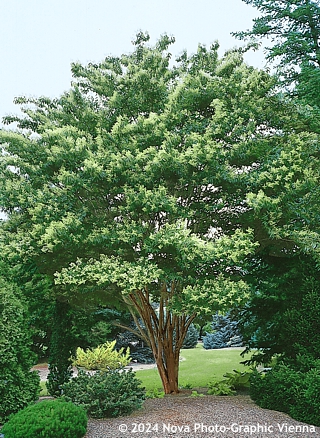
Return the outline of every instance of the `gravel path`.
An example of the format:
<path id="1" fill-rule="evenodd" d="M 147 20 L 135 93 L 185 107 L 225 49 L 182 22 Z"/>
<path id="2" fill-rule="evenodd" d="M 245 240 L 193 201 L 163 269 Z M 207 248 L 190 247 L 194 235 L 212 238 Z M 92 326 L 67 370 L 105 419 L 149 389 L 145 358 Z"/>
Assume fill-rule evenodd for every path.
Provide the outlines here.
<path id="1" fill-rule="evenodd" d="M 48 366 L 40 365 L 36 365 L 31 369 L 37 371 L 39 374 L 41 382 L 42 381 L 46 381 L 49 373 L 48 368 Z M 147 369 L 152 369 L 156 368 L 156 364 L 147 364 L 131 363 L 129 367 L 124 367 L 128 369 L 131 368 L 135 371 Z M 76 367 L 73 367 L 73 376 L 77 376 L 78 372 Z"/>
<path id="2" fill-rule="evenodd" d="M 262 409 L 254 404 L 249 396 L 243 396 L 219 397 L 215 396 L 189 397 L 176 395 L 178 396 L 168 396 L 162 399 L 147 399 L 142 410 L 135 412 L 130 416 L 104 420 L 89 420 L 86 438 L 195 438 L 199 437 L 218 438 L 320 438 L 320 427 L 309 426 L 294 420 L 285 414 L 274 411 Z"/>
<path id="3" fill-rule="evenodd" d="M 250 397 L 241 395 L 228 397 L 207 396 L 199 397 L 187 397 L 184 393 L 159 399 L 149 399 L 145 401 L 143 408 L 126 417 L 121 417 L 113 419 L 97 420 L 93 419 L 89 420 L 87 433 L 84 438 L 204 438 L 320 438 L 320 427 L 309 426 L 292 419 L 284 413 L 263 409 L 254 404 Z M 47 367 L 38 366 L 34 368 L 39 372 L 41 380 L 46 380 L 48 372 Z M 155 364 L 149 365 L 134 364 L 133 369 L 155 368 Z"/>

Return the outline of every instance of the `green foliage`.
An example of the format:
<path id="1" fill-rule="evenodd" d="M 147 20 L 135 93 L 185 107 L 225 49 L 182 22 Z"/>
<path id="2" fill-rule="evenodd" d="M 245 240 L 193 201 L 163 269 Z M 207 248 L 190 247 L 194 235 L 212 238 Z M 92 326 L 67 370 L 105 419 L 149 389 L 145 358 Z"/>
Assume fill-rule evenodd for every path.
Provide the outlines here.
<path id="1" fill-rule="evenodd" d="M 134 43 L 134 52 L 118 57 L 108 57 L 100 63 L 72 66 L 73 84 L 71 89 L 58 99 L 17 99 L 24 113 L 22 117 L 7 117 L 6 122 L 17 122 L 18 131 L 1 130 L 0 143 L 4 153 L 0 157 L 0 203 L 9 218 L 0 228 L 1 238 L 8 249 L 8 257 L 24 264 L 29 260 L 54 283 L 52 294 L 69 303 L 90 304 L 127 305 L 142 317 L 141 336 L 152 345 L 154 354 L 159 343 L 163 348 L 162 360 L 165 369 L 171 364 L 166 360 L 172 352 L 172 332 L 180 333 L 173 347 L 176 365 L 187 328 L 198 313 L 208 314 L 246 303 L 252 295 L 256 284 L 248 284 L 248 274 L 254 260 L 260 264 L 256 252 L 275 247 L 276 255 L 296 251 L 297 243 L 314 253 L 309 224 L 318 224 L 317 216 L 310 213 L 308 201 L 317 187 L 317 135 L 308 132 L 311 117 L 274 91 L 275 79 L 245 64 L 240 51 L 229 51 L 219 60 L 217 43 L 208 48 L 199 45 L 197 52 L 191 56 L 185 53 L 172 64 L 169 49 L 174 40 L 165 35 L 152 47 L 148 46 L 149 36 L 140 33 Z M 58 350 L 52 347 L 53 354 L 52 393 L 58 393 L 60 383 L 68 378 L 67 348 L 63 348 L 63 359 L 58 367 Z M 168 392 L 178 389 L 170 387 L 168 376 L 163 381 Z M 159 304 L 159 314 L 153 309 L 151 298 Z"/>
<path id="2" fill-rule="evenodd" d="M 238 52 L 230 53 L 218 61 L 216 44 L 208 49 L 201 46 L 195 55 L 181 57 L 174 68 L 170 67 L 168 49 L 173 40 L 165 36 L 153 48 L 146 45 L 148 38 L 136 44 L 134 53 L 117 58 L 110 57 L 99 64 L 73 65 L 74 87 L 59 99 L 19 99 L 19 103 L 32 106 L 17 124 L 41 135 L 33 136 L 1 131 L 1 142 L 8 153 L 1 157 L 4 180 L 13 182 L 3 187 L 1 203 L 9 214 L 9 222 L 26 215 L 18 232 L 27 237 L 25 249 L 46 274 L 58 273 L 55 280 L 61 284 L 60 294 L 67 293 L 70 300 L 80 297 L 88 300 L 101 298 L 119 303 L 119 293 L 128 294 L 137 288 L 142 289 L 147 285 L 159 296 L 163 279 L 179 284 L 178 291 L 201 284 L 205 278 L 213 281 L 220 272 L 220 285 L 233 267 L 235 284 L 240 278 L 239 267 L 244 258 L 253 252 L 252 235 L 245 230 L 236 232 L 225 212 L 243 204 L 244 187 L 238 170 L 253 157 L 243 157 L 244 134 L 250 140 L 261 122 L 253 123 L 253 114 L 260 114 L 270 104 L 255 98 L 269 92 L 272 82 L 267 75 L 247 67 Z M 243 287 L 237 290 L 236 283 L 233 289 L 229 284 L 227 300 L 241 299 Z M 213 227 L 222 227 L 225 236 L 206 237 Z M 9 171 L 11 161 L 22 170 L 18 175 Z M 225 141 L 229 146 L 232 165 L 225 157 Z M 215 290 L 214 284 L 209 282 L 201 290 Z M 226 304 L 217 294 L 219 305 Z M 250 107 L 245 109 L 241 95 Z M 19 239 L 12 227 L 10 234 Z M 201 291 L 195 288 L 194 295 Z"/>
<path id="3" fill-rule="evenodd" d="M 185 383 L 187 384 L 180 384 L 180 388 L 183 389 L 191 389 L 195 386 L 190 383 Z"/>
<path id="4" fill-rule="evenodd" d="M 299 390 L 303 377 L 301 372 L 298 372 L 285 365 L 278 365 L 278 366 L 269 371 L 265 375 L 257 372 L 253 373 L 250 382 L 250 394 L 253 400 L 255 400 L 262 408 L 272 409 L 284 412 L 289 413 L 291 405 L 297 404 L 296 395 Z"/>
<path id="5" fill-rule="evenodd" d="M 318 426 L 320 425 L 319 417 L 320 401 L 319 393 L 320 389 L 320 367 L 319 362 L 306 372 L 294 369 L 287 365 L 278 365 L 270 371 L 265 374 L 256 372 L 253 373 L 250 382 L 250 394 L 253 400 L 257 402 L 261 407 L 269 409 L 278 410 L 287 413 L 297 420 Z"/>
<path id="6" fill-rule="evenodd" d="M 320 366 L 317 367 L 310 370 L 305 374 L 300 387 L 299 388 L 299 392 L 297 395 L 298 403 L 293 404 L 290 408 L 289 412 L 292 417 L 300 421 L 318 426 L 320 426 L 319 412 L 320 410 Z"/>
<path id="7" fill-rule="evenodd" d="M 227 396 L 236 394 L 235 393 L 235 392 L 232 388 L 232 386 L 225 380 L 214 380 L 208 383 L 208 389 L 207 393 L 210 395 Z"/>
<path id="8" fill-rule="evenodd" d="M 318 334 L 320 330 L 318 315 L 320 311 L 320 293 L 318 275 L 314 265 L 314 260 L 309 256 L 300 255 L 288 258 L 265 257 L 266 262 L 255 271 L 255 282 L 259 284 L 259 288 L 254 298 L 248 302 L 241 315 L 240 321 L 241 331 L 244 337 L 245 344 L 256 350 L 251 358 L 251 362 L 267 364 L 271 361 L 274 355 L 279 355 L 286 359 L 294 362 L 298 360 L 299 355 L 308 355 L 317 359 L 320 346 Z"/>
<path id="9" fill-rule="evenodd" d="M 233 372 L 228 372 L 224 374 L 224 379 L 221 380 L 215 379 L 208 384 L 208 395 L 233 395 L 237 392 L 234 390 L 240 390 L 248 388 L 250 386 L 250 382 L 251 372 L 245 371 L 241 371 L 233 370 Z"/>
<path id="10" fill-rule="evenodd" d="M 72 314 L 69 303 L 67 303 L 56 300 L 53 322 L 51 342 L 50 343 L 49 368 L 49 373 L 47 383 L 46 383 L 49 394 L 53 396 L 57 396 L 61 395 L 61 385 L 69 381 L 72 375 L 72 365 L 71 356 L 74 351 L 74 339 L 70 329 L 72 325 Z"/>
<path id="11" fill-rule="evenodd" d="M 40 388 L 39 384 L 40 380 L 37 372 L 30 372 L 31 367 L 35 364 L 35 355 L 31 351 L 31 339 L 28 330 L 28 322 L 26 309 L 19 296 L 19 292 L 17 288 L 0 278 L 0 423 L 2 423 L 7 419 L 9 415 L 18 411 L 37 399 Z"/>
<path id="12" fill-rule="evenodd" d="M 255 235 L 260 244 L 259 259 L 251 268 L 251 277 L 256 293 L 248 302 L 242 319 L 246 343 L 251 347 L 262 349 L 254 357 L 260 363 L 268 362 L 274 354 L 280 354 L 286 359 L 291 358 L 294 362 L 299 353 L 318 357 L 319 351 L 317 315 L 319 310 L 320 216 L 319 192 L 320 70 L 319 22 L 320 6 L 318 0 L 291 0 L 287 1 L 257 0 L 244 0 L 244 2 L 257 8 L 261 16 L 254 20 L 252 29 L 234 34 L 241 39 L 253 39 L 249 45 L 256 45 L 257 41 L 265 43 L 267 36 L 273 44 L 266 48 L 267 58 L 277 63 L 282 95 L 308 122 L 301 124 L 296 118 L 292 125 L 294 134 L 290 148 L 282 147 L 270 154 L 266 160 L 261 161 L 261 173 L 252 186 L 252 190 L 247 199 L 254 211 Z"/>
<path id="13" fill-rule="evenodd" d="M 276 58 L 280 60 L 280 65 L 283 74 L 287 66 L 287 75 L 291 80 L 297 78 L 297 71 L 293 67 L 302 64 L 320 67 L 320 52 L 319 43 L 320 29 L 319 22 L 320 8 L 318 0 L 289 0 L 285 2 L 276 2 L 272 0 L 243 0 L 246 4 L 250 4 L 257 8 L 262 15 L 254 20 L 253 28 L 247 31 L 234 33 L 241 39 L 255 38 L 260 39 L 270 37 L 272 42 L 272 46 L 266 48 L 268 60 Z"/>
<path id="14" fill-rule="evenodd" d="M 154 399 L 155 398 L 163 398 L 165 395 L 166 394 L 162 391 L 157 390 L 159 389 L 154 388 L 147 391 L 146 392 L 146 398 Z"/>
<path id="15" fill-rule="evenodd" d="M 86 434 L 87 424 L 87 417 L 85 411 L 81 408 L 71 403 L 58 400 L 50 400 L 48 401 L 42 401 L 34 405 L 28 407 L 22 410 L 18 413 L 10 417 L 9 421 L 4 425 L 1 431 L 7 438 L 81 438 Z"/>
<path id="16" fill-rule="evenodd" d="M 123 347 L 118 351 L 115 349 L 116 341 L 115 339 L 114 341 L 103 344 L 93 349 L 87 349 L 85 352 L 82 348 L 78 347 L 76 351 L 76 356 L 73 362 L 75 366 L 83 367 L 88 370 L 99 370 L 104 371 L 115 370 L 123 368 L 129 364 L 131 360 L 129 346 L 124 353 Z"/>
<path id="17" fill-rule="evenodd" d="M 299 355 L 309 355 L 315 359 L 319 358 L 320 344 L 320 340 L 319 336 L 320 330 L 320 322 L 319 318 L 320 310 L 320 289 L 318 280 L 316 278 L 308 277 L 305 280 L 303 295 L 300 304 L 286 310 L 283 319 L 283 335 L 288 341 L 292 343 L 295 350 L 295 354 L 292 358 L 298 358 Z"/>
<path id="18" fill-rule="evenodd" d="M 205 394 L 199 393 L 197 393 L 199 392 L 195 390 L 191 392 L 191 397 L 203 397 L 204 395 Z"/>
<path id="19" fill-rule="evenodd" d="M 134 372 L 130 369 L 129 371 L 112 370 L 108 372 L 97 372 L 91 375 L 86 373 L 80 369 L 78 376 L 74 378 L 68 383 L 62 386 L 63 392 L 63 398 L 76 404 L 83 407 L 89 416 L 94 418 L 115 417 L 122 415 L 127 415 L 136 409 L 140 408 L 145 398 L 145 393 L 144 389 L 140 387 L 140 381 L 136 379 Z"/>
<path id="20" fill-rule="evenodd" d="M 232 387 L 234 389 L 238 390 L 245 389 L 250 387 L 250 379 L 252 372 L 244 371 L 233 370 L 233 372 L 228 372 L 224 374 L 225 379 L 226 383 Z"/>

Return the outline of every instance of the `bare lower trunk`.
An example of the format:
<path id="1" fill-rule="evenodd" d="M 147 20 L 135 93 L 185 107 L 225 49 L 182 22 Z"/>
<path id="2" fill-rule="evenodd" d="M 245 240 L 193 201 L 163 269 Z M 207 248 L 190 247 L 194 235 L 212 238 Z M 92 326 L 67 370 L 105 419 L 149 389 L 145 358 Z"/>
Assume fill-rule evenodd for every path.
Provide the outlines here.
<path id="1" fill-rule="evenodd" d="M 129 295 L 127 302 L 131 304 L 137 310 L 145 325 L 145 331 L 141 326 L 135 316 L 135 321 L 142 336 L 148 343 L 152 350 L 162 383 L 165 394 L 178 393 L 179 391 L 178 381 L 179 365 L 179 357 L 181 348 L 188 329 L 191 323 L 195 319 L 195 314 L 190 316 L 173 314 L 168 308 L 169 301 L 174 292 L 174 284 L 171 284 L 170 293 L 168 293 L 165 284 L 163 286 L 158 309 L 154 309 L 150 300 L 149 295 L 147 290 L 138 290 Z"/>
<path id="2" fill-rule="evenodd" d="M 167 356 L 169 355 L 164 355 L 165 359 L 161 361 L 159 357 L 157 361 L 157 366 L 159 373 L 163 386 L 165 394 L 178 393 L 179 391 L 178 381 L 179 363 L 179 353 L 177 359 L 174 355 Z"/>

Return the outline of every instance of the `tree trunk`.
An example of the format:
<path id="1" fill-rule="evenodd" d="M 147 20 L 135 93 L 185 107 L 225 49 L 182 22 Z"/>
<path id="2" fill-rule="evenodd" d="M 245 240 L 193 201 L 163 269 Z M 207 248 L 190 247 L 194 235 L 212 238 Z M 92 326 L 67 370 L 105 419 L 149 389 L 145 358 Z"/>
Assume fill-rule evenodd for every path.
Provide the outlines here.
<path id="1" fill-rule="evenodd" d="M 158 310 L 153 307 L 147 290 L 138 290 L 129 295 L 130 303 L 138 312 L 145 325 L 145 329 L 139 324 L 138 319 L 133 313 L 134 318 L 138 328 L 143 338 L 147 340 L 152 350 L 162 383 L 165 394 L 178 393 L 179 391 L 178 380 L 180 351 L 188 329 L 190 325 L 196 316 L 196 314 L 190 316 L 173 314 L 167 307 L 174 292 L 174 285 L 171 283 L 170 294 L 167 290 L 166 285 L 163 285 Z"/>

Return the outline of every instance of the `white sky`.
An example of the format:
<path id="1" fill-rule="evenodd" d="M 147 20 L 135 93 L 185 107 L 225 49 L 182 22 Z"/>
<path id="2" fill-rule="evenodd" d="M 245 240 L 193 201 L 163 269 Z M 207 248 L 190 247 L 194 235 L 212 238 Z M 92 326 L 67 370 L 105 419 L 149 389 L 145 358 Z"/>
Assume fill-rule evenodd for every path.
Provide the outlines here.
<path id="1" fill-rule="evenodd" d="M 19 107 L 13 104 L 13 98 L 21 95 L 36 97 L 42 96 L 57 97 L 70 88 L 71 77 L 70 70 L 71 62 L 79 61 L 84 64 L 101 61 L 108 55 L 116 56 L 132 51 L 132 41 L 139 30 L 148 31 L 151 37 L 151 43 L 155 42 L 162 33 L 176 36 L 176 43 L 171 49 L 175 55 L 186 49 L 190 54 L 196 51 L 198 43 L 209 45 L 217 39 L 221 46 L 221 53 L 235 46 L 240 46 L 241 42 L 231 37 L 230 32 L 251 28 L 252 18 L 258 17 L 258 11 L 239 0 L 80 0 L 0 0 L 1 12 L 0 41 L 0 121 L 4 115 L 19 113 Z M 252 52 L 246 56 L 247 62 L 257 67 L 264 67 L 264 60 L 262 52 Z"/>

